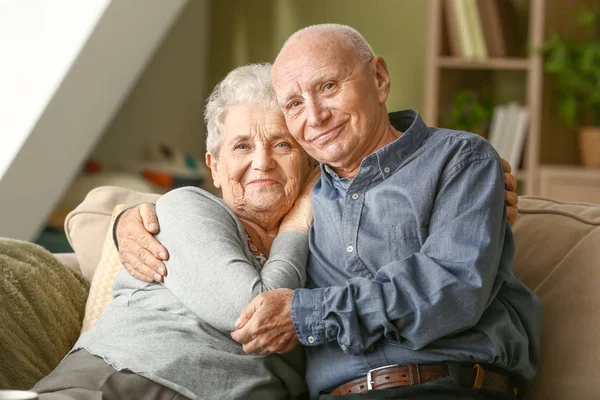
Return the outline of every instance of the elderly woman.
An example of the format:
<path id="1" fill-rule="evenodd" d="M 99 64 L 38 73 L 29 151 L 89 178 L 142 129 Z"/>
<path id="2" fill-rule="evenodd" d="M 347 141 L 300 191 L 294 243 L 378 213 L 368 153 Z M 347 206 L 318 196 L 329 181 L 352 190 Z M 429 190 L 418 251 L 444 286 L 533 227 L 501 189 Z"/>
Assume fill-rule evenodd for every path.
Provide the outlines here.
<path id="1" fill-rule="evenodd" d="M 215 186 L 222 189 L 222 200 L 200 189 L 186 188 L 177 189 L 161 197 L 155 208 L 161 223 L 161 233 L 156 237 L 170 249 L 169 272 L 163 283 L 145 283 L 123 271 L 117 276 L 113 288 L 114 301 L 103 313 L 96 327 L 82 336 L 71 352 L 52 373 L 31 389 L 41 394 L 40 399 L 202 399 L 277 399 L 298 398 L 304 394 L 302 352 L 299 348 L 285 355 L 249 356 L 229 335 L 240 312 L 258 293 L 275 288 L 296 288 L 304 285 L 308 230 L 312 220 L 309 195 L 319 171 L 314 171 L 302 189 L 303 181 L 312 168 L 312 161 L 290 135 L 271 89 L 269 65 L 251 65 L 233 70 L 214 90 L 206 106 L 207 144 L 206 164 L 210 167 Z"/>

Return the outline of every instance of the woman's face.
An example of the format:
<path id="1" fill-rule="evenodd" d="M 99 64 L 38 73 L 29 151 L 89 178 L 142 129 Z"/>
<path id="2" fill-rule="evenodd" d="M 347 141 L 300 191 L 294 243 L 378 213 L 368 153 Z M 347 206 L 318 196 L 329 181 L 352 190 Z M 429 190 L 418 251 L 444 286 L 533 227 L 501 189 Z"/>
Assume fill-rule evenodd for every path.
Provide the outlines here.
<path id="1" fill-rule="evenodd" d="M 292 206 L 298 194 L 309 166 L 309 157 L 288 132 L 282 112 L 256 106 L 236 105 L 229 108 L 224 119 L 224 136 L 218 157 L 214 157 L 208 152 L 205 160 L 210 168 L 215 187 L 222 189 L 223 201 L 239 215 L 249 217 L 260 217 L 259 213 L 274 213 L 283 216 Z"/>

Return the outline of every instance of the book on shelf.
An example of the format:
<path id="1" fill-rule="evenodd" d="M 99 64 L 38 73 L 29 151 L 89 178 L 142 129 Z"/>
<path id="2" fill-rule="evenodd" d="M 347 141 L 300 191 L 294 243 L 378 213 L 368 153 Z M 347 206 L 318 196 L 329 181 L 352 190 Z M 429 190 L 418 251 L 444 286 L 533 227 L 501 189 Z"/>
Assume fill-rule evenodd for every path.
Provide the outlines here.
<path id="1" fill-rule="evenodd" d="M 515 3 L 511 0 L 496 0 L 498 6 L 503 36 L 505 41 L 507 56 L 513 56 L 511 57 L 522 56 L 525 49 L 524 47 L 527 40 L 526 35 L 522 30 L 522 28 L 519 23 L 518 11 Z"/>
<path id="2" fill-rule="evenodd" d="M 513 0 L 442 0 L 444 18 L 450 53 L 453 56 L 476 60 L 483 60 L 490 58 L 514 57 L 520 55 L 522 46 L 525 40 L 520 28 L 518 12 Z"/>
<path id="3" fill-rule="evenodd" d="M 482 0 L 477 0 L 477 3 L 483 31 L 483 35 L 486 43 L 489 57 L 507 57 L 507 50 L 503 32 L 503 25 L 500 16 L 500 11 L 498 1 Z"/>
<path id="4" fill-rule="evenodd" d="M 490 127 L 489 140 L 491 144 L 502 158 L 506 159 L 511 165 L 514 171 L 518 171 L 522 156 L 524 145 L 529 127 L 529 112 L 527 108 L 517 104 L 512 103 L 507 105 L 499 105 L 495 107 Z"/>
<path id="5" fill-rule="evenodd" d="M 468 59 L 474 58 L 474 48 L 472 39 L 470 38 L 470 34 L 467 14 L 465 6 L 465 2 L 462 0 L 451 0 L 454 10 L 454 14 L 456 17 L 458 29 L 459 38 L 462 45 L 462 57 Z"/>
<path id="6" fill-rule="evenodd" d="M 473 58 L 477 60 L 484 60 L 488 58 L 487 50 L 485 40 L 483 34 L 483 30 L 478 8 L 477 4 L 477 0 L 462 0 L 464 3 L 464 7 L 467 14 L 467 19 L 469 35 L 473 48 Z"/>
<path id="7" fill-rule="evenodd" d="M 464 46 L 461 35 L 458 18 L 456 14 L 456 8 L 453 0 L 443 0 L 443 7 L 444 19 L 446 24 L 448 39 L 450 54 L 456 57 L 465 57 L 465 52 Z"/>

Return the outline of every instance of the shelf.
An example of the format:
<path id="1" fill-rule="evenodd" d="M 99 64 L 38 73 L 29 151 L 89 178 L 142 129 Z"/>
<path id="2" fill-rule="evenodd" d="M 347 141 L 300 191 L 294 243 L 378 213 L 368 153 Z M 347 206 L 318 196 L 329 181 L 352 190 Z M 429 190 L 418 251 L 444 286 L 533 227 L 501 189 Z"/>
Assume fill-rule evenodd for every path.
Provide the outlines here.
<path id="1" fill-rule="evenodd" d="M 477 69 L 500 70 L 522 70 L 526 71 L 530 68 L 531 62 L 528 58 L 493 58 L 482 60 L 470 60 L 454 57 L 440 57 L 438 60 L 438 67 L 446 69 Z"/>

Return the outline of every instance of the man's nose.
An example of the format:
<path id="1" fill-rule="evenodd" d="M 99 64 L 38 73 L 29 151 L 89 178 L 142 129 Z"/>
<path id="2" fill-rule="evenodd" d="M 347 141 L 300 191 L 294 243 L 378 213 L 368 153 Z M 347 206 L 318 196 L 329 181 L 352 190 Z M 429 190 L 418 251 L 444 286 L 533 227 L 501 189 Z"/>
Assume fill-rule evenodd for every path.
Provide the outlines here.
<path id="1" fill-rule="evenodd" d="M 270 148 L 266 145 L 262 146 L 258 146 L 254 152 L 253 163 L 253 167 L 258 170 L 265 171 L 271 169 L 275 163 L 271 153 Z"/>
<path id="2" fill-rule="evenodd" d="M 324 121 L 328 119 L 331 114 L 329 108 L 324 105 L 320 99 L 309 99 L 306 103 L 307 117 L 307 121 L 310 126 L 320 126 Z"/>

